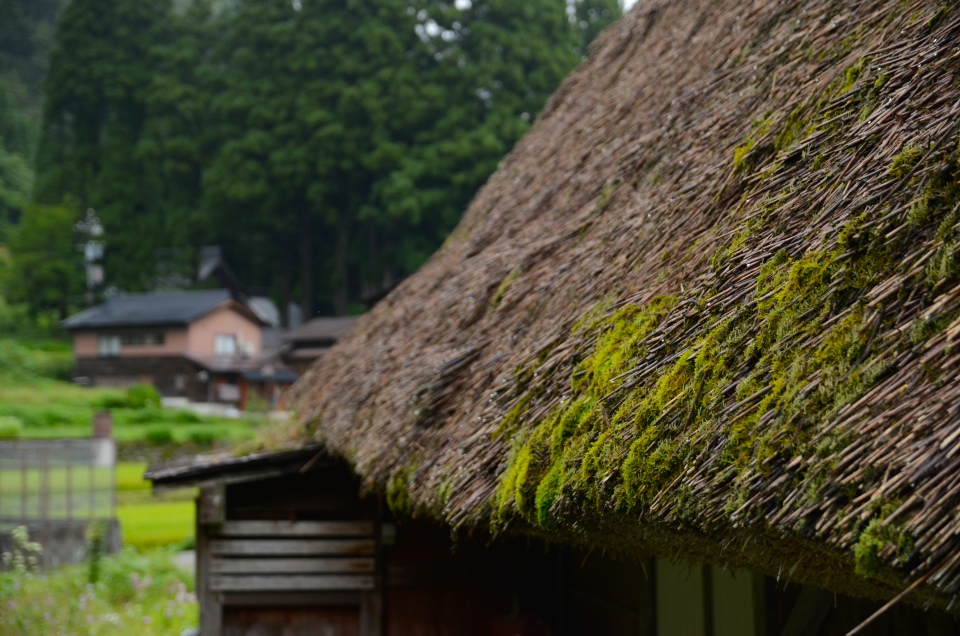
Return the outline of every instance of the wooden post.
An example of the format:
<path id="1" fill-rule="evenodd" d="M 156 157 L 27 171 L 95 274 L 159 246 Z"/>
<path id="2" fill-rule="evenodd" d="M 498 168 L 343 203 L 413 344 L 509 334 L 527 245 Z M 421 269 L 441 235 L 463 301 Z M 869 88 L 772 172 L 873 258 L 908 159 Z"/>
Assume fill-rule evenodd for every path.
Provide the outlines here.
<path id="1" fill-rule="evenodd" d="M 109 515 L 110 519 L 116 518 L 117 514 L 117 468 L 118 450 L 116 442 L 111 439 L 111 443 L 113 447 L 113 460 L 109 469 L 110 471 L 110 511 Z"/>
<path id="2" fill-rule="evenodd" d="M 29 449 L 29 445 L 19 445 L 21 470 L 21 523 L 25 523 L 27 518 L 27 506 L 28 488 L 27 484 L 28 474 L 28 468 L 27 453 Z"/>
<path id="3" fill-rule="evenodd" d="M 95 468 L 96 457 L 95 455 L 96 451 L 94 446 L 90 445 L 87 449 L 88 494 L 88 520 L 94 520 L 96 513 L 95 488 L 96 475 Z"/>
<path id="4" fill-rule="evenodd" d="M 224 521 L 225 495 L 224 486 L 214 486 L 202 487 L 196 502 L 195 554 L 196 562 L 196 590 L 200 611 L 200 636 L 219 636 L 222 632 L 222 606 L 220 594 L 212 589 L 210 584 L 211 548 L 211 535 L 217 531 Z"/>
<path id="5" fill-rule="evenodd" d="M 40 474 L 40 516 L 41 522 L 45 525 L 48 520 L 50 511 L 50 500 L 51 496 L 50 487 L 50 472 L 51 468 L 50 461 L 50 450 L 49 445 L 44 445 L 41 451 Z"/>
<path id="6" fill-rule="evenodd" d="M 383 524 L 379 509 L 372 509 L 368 518 L 372 518 L 374 547 L 373 551 L 374 567 L 374 588 L 369 591 L 362 593 L 360 608 L 360 636 L 384 636 L 383 620 L 385 585 L 385 578 L 383 570 L 385 566 L 385 560 L 382 556 L 383 542 Z"/>
<path id="7" fill-rule="evenodd" d="M 65 503 L 66 509 L 65 517 L 69 520 L 73 518 L 73 489 L 72 478 L 73 452 L 73 444 L 69 441 L 64 441 L 63 446 L 64 450 L 63 455 L 65 463 L 66 483 Z"/>

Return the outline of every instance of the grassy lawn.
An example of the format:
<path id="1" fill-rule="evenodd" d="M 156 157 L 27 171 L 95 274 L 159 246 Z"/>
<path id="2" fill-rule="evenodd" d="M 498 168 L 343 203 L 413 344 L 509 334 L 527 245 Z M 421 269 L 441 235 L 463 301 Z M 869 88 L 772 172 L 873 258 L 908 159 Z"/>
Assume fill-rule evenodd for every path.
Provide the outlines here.
<path id="1" fill-rule="evenodd" d="M 124 544 L 142 550 L 167 545 L 184 546 L 194 537 L 195 501 L 196 489 L 187 489 L 158 496 L 152 494 L 149 482 L 142 480 L 146 465 L 141 463 L 120 463 L 117 470 L 117 513 L 123 534 Z"/>
<path id="2" fill-rule="evenodd" d="M 108 404 L 123 403 L 124 392 L 116 390 L 78 387 L 66 382 L 43 378 L 20 379 L 12 382 L 0 377 L 0 417 L 19 422 L 20 430 L 16 437 L 27 439 L 48 439 L 90 437 L 93 414 Z M 231 419 L 200 416 L 190 411 L 175 409 L 113 407 L 109 409 L 114 417 L 114 437 L 121 442 L 154 441 L 158 443 L 180 443 L 211 444 L 215 442 L 238 443 L 252 439 L 260 423 L 258 419 L 248 418 Z"/>
<path id="3" fill-rule="evenodd" d="M 126 504 L 117 507 L 125 544 L 141 550 L 170 545 L 185 546 L 194 534 L 194 523 L 195 509 L 193 500 L 181 501 L 174 500 L 151 503 Z"/>
<path id="4" fill-rule="evenodd" d="M 189 410 L 159 409 L 159 396 L 151 389 L 140 387 L 125 391 L 114 389 L 78 387 L 64 380 L 70 377 L 73 362 L 71 344 L 66 340 L 29 334 L 0 336 L 0 438 L 48 439 L 86 437 L 90 436 L 94 412 L 105 409 L 111 410 L 114 422 L 114 436 L 119 442 L 187 443 L 210 445 L 216 442 L 235 444 L 251 439 L 260 423 L 260 418 L 243 418 L 233 419 L 201 416 Z"/>

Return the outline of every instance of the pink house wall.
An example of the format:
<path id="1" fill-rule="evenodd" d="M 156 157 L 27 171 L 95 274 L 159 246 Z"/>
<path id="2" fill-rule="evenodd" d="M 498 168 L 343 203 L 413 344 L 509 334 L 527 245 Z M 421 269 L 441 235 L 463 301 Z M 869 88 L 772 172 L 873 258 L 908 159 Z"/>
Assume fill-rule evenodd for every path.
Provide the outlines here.
<path id="1" fill-rule="evenodd" d="M 187 350 L 191 355 L 202 356 L 215 356 L 215 337 L 219 334 L 230 334 L 236 337 L 238 347 L 237 354 L 248 353 L 253 356 L 261 353 L 261 327 L 232 308 L 231 304 L 227 304 L 202 317 L 190 325 L 187 334 Z"/>
<path id="2" fill-rule="evenodd" d="M 121 345 L 120 355 L 125 357 L 150 356 L 179 355 L 187 352 L 188 342 L 188 333 L 186 329 L 165 329 L 160 328 L 141 330 L 147 332 L 162 332 L 164 336 L 164 345 Z M 121 330 L 105 330 L 101 332 L 78 332 L 74 334 L 74 352 L 76 357 L 99 357 L 99 335 L 104 334 L 120 334 Z"/>
<path id="3" fill-rule="evenodd" d="M 238 344 L 237 355 L 248 352 L 253 356 L 261 353 L 261 327 L 237 311 L 236 305 L 230 301 L 192 323 L 188 328 L 147 328 L 136 331 L 147 332 L 164 332 L 164 345 L 121 345 L 120 357 L 170 356 L 187 354 L 197 356 L 215 356 L 215 339 L 218 334 L 234 335 Z M 122 334 L 125 329 L 105 329 L 101 332 L 89 331 L 74 333 L 74 352 L 76 357 L 99 357 L 99 338 L 101 334 Z"/>

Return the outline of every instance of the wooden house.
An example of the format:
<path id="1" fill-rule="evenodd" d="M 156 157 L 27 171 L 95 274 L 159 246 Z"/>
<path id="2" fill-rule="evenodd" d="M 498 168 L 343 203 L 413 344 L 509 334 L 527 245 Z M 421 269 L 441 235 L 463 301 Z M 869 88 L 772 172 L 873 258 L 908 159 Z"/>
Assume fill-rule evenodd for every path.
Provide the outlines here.
<path id="1" fill-rule="evenodd" d="M 252 396 L 274 403 L 278 403 L 280 393 L 298 376 L 278 359 L 261 354 L 261 339 L 264 322 L 249 306 L 224 289 L 116 296 L 65 320 L 61 327 L 73 334 L 75 361 L 75 380 L 83 385 L 125 387 L 140 383 L 154 385 L 164 397 L 184 397 L 195 402 L 219 402 L 244 408 Z"/>
<path id="2" fill-rule="evenodd" d="M 319 444 L 357 476 L 355 493 L 370 493 L 381 515 L 395 515 L 398 554 L 410 527 L 440 524 L 436 548 L 460 550 L 496 550 L 488 536 L 527 545 L 527 551 L 507 561 L 524 571 L 552 572 L 542 604 L 526 600 L 523 574 L 495 577 L 496 604 L 511 596 L 552 634 L 955 634 L 960 591 L 960 223 L 960 55 L 960 7 L 926 0 L 642 1 L 606 31 L 474 200 L 444 248 L 365 316 L 300 379 L 291 398 L 300 424 L 285 440 L 295 448 Z M 452 628 L 410 628 L 383 618 L 386 634 L 496 633 L 500 609 Z M 418 601 L 441 613 L 449 582 Z M 398 603 L 379 562 L 383 608 Z M 303 484 L 292 487 L 308 496 L 324 489 Z M 540 558 L 566 553 L 551 570 Z M 582 554 L 604 558 L 594 571 Z M 476 603 L 492 589 L 477 587 Z"/>
<path id="3" fill-rule="evenodd" d="M 281 338 L 282 342 L 281 357 L 286 364 L 300 374 L 304 371 L 334 345 L 336 341 L 348 334 L 357 322 L 357 317 L 351 316 L 321 316 L 312 319 L 284 333 Z"/>

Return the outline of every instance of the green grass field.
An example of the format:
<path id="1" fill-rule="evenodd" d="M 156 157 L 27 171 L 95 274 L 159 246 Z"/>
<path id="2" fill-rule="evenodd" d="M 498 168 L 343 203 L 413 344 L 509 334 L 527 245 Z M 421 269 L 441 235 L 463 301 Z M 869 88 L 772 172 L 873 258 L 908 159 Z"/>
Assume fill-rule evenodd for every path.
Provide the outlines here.
<path id="1" fill-rule="evenodd" d="M 186 489 L 158 496 L 152 494 L 149 482 L 142 480 L 146 465 L 142 463 L 120 463 L 117 470 L 117 515 L 120 522 L 125 544 L 141 550 L 168 545 L 184 546 L 193 540 L 195 513 L 194 502 L 196 489 Z"/>
<path id="2" fill-rule="evenodd" d="M 110 389 L 82 388 L 65 382 L 43 378 L 9 381 L 0 378 L 0 417 L 18 422 L 21 430 L 14 436 L 25 439 L 54 439 L 90 437 L 94 412 L 103 409 L 103 404 L 122 403 L 123 392 Z M 114 437 L 120 442 L 135 442 L 155 440 L 166 443 L 191 443 L 208 446 L 214 442 L 236 444 L 252 439 L 261 421 L 255 418 L 230 419 L 200 416 L 190 411 L 174 409 L 114 407 L 110 409 L 114 420 Z"/>
<path id="3" fill-rule="evenodd" d="M 217 443 L 237 444 L 252 439 L 262 419 L 257 417 L 232 419 L 200 416 L 188 410 L 159 408 L 159 396 L 149 387 L 138 387 L 125 391 L 114 389 L 78 387 L 64 380 L 70 377 L 73 363 L 71 345 L 67 340 L 41 336 L 33 332 L 19 336 L 0 336 L 0 438 L 49 439 L 86 437 L 90 436 L 93 414 L 106 408 L 113 414 L 115 438 L 121 442 L 147 442 L 161 444 L 191 443 L 202 446 Z"/>

